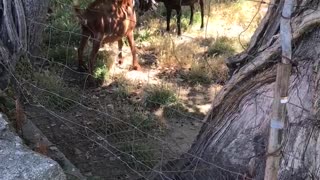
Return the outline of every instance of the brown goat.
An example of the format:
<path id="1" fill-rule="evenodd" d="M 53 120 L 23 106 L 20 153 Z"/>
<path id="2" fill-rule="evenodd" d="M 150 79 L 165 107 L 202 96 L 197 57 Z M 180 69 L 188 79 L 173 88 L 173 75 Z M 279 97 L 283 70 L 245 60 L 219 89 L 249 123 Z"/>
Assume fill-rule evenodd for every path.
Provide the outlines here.
<path id="1" fill-rule="evenodd" d="M 132 63 L 134 70 L 140 70 L 140 66 L 137 59 L 136 54 L 135 44 L 133 35 L 133 31 L 135 27 L 136 23 L 136 16 L 135 12 L 133 8 L 133 0 L 96 0 L 88 6 L 88 8 L 82 12 L 78 4 L 77 0 L 74 0 L 74 8 L 79 19 L 82 29 L 82 37 L 78 51 L 79 70 L 87 69 L 83 61 L 83 52 L 89 38 L 93 39 L 93 45 L 91 53 L 89 58 L 89 65 L 88 70 L 91 75 L 93 72 L 97 54 L 101 44 L 110 43 L 118 41 L 118 46 L 119 52 L 118 56 L 120 65 L 123 62 L 122 51 L 123 44 L 122 37 L 127 37 L 129 44 L 131 49 L 133 62 Z"/>
<path id="2" fill-rule="evenodd" d="M 170 31 L 170 22 L 172 9 L 175 9 L 177 14 L 177 21 L 178 31 L 178 35 L 181 35 L 181 6 L 190 6 L 191 12 L 189 25 L 191 25 L 193 22 L 194 5 L 197 1 L 200 5 L 201 13 L 201 30 L 204 26 L 204 4 L 203 0 L 154 0 L 157 2 L 163 2 L 165 6 L 166 10 L 167 19 L 167 31 Z"/>

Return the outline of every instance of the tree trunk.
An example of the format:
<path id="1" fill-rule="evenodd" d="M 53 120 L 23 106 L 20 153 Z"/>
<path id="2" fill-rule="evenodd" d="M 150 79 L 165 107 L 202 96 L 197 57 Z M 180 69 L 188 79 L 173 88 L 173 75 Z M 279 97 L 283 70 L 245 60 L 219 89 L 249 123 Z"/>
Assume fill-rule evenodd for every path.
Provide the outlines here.
<path id="1" fill-rule="evenodd" d="M 264 175 L 265 162 L 267 157 L 266 151 L 271 117 L 271 107 L 273 99 L 277 64 L 281 59 L 281 53 L 279 33 L 280 18 L 284 0 L 273 0 L 267 13 L 252 38 L 248 49 L 244 52 L 226 60 L 231 72 L 231 78 L 215 99 L 210 112 L 205 119 L 205 123 L 190 150 L 178 160 L 169 162 L 161 168 L 163 172 L 153 175 L 153 179 L 197 180 L 246 179 L 263 179 Z M 320 156 L 319 152 L 320 148 L 320 125 L 319 101 L 320 93 L 319 85 L 320 77 L 320 29 L 318 25 L 320 21 L 320 6 L 318 1 L 310 0 L 297 0 L 294 5 L 293 15 L 291 24 L 293 33 L 293 68 L 290 79 L 289 96 L 289 102 L 287 106 L 284 140 L 281 152 L 280 169 L 278 173 L 278 179 L 288 180 L 303 179 L 320 179 Z"/>
<path id="2" fill-rule="evenodd" d="M 40 45 L 42 31 L 44 26 L 40 24 L 43 23 L 46 16 L 47 9 L 49 0 L 0 0 L 0 89 L 5 89 L 8 84 L 9 78 L 12 74 L 10 73 L 14 72 L 15 66 L 20 57 L 26 53 L 34 53 L 36 48 Z"/>

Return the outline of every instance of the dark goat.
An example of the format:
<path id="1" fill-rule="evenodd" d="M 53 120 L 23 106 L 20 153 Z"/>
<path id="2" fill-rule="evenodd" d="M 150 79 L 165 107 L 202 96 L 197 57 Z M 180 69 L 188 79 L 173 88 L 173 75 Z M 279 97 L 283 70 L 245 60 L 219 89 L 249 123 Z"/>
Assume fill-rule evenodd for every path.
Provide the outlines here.
<path id="1" fill-rule="evenodd" d="M 204 26 L 204 4 L 203 0 L 154 0 L 157 2 L 163 2 L 166 8 L 167 20 L 167 31 L 170 31 L 170 25 L 171 13 L 173 9 L 175 9 L 177 14 L 177 21 L 178 31 L 178 35 L 181 35 L 181 6 L 190 6 L 191 12 L 189 25 L 191 25 L 193 22 L 194 5 L 197 1 L 200 5 L 201 13 L 201 28 L 205 27 Z"/>
<path id="2" fill-rule="evenodd" d="M 93 39 L 93 45 L 91 53 L 89 58 L 89 65 L 88 69 L 90 74 L 93 74 L 93 71 L 96 59 L 97 54 L 101 44 L 110 43 L 118 41 L 118 45 L 119 53 L 118 57 L 119 59 L 119 64 L 123 62 L 122 51 L 123 44 L 122 37 L 127 37 L 129 44 L 131 49 L 133 62 L 132 62 L 134 70 L 139 70 L 140 66 L 137 59 L 136 54 L 135 44 L 133 35 L 133 31 L 135 27 L 136 21 L 136 16 L 135 12 L 133 8 L 133 0 L 96 0 L 88 6 L 88 8 L 82 12 L 79 7 L 78 2 L 74 0 L 74 8 L 79 19 L 82 29 L 82 37 L 78 51 L 79 70 L 87 69 L 83 61 L 83 52 L 89 38 Z"/>

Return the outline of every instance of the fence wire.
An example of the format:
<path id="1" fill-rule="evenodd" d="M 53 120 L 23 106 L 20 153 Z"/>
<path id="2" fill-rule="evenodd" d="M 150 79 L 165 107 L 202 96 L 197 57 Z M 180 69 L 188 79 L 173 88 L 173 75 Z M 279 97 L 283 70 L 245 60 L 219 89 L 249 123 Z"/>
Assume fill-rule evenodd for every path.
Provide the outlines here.
<path id="1" fill-rule="evenodd" d="M 7 69 L 20 89 L 25 105 L 27 117 L 34 122 L 55 145 L 88 177 L 95 176 L 101 179 L 150 179 L 155 176 L 161 179 L 172 179 L 195 180 L 195 174 L 207 171 L 220 170 L 222 176 L 228 173 L 240 179 L 251 179 L 240 169 L 228 168 L 188 151 L 202 125 L 212 126 L 208 123 L 203 121 L 204 114 L 191 113 L 169 103 L 164 103 L 138 96 L 136 92 L 132 93 L 126 88 L 128 84 L 134 88 L 141 89 L 141 82 L 145 86 L 154 86 L 160 88 L 154 84 L 149 76 L 152 72 L 147 72 L 148 76 L 144 83 L 139 79 L 133 79 L 131 83 L 123 80 L 117 72 L 110 72 L 111 84 L 93 89 L 86 87 L 86 82 L 90 74 L 77 71 L 73 61 L 76 60 L 74 39 L 80 39 L 82 35 L 77 28 L 67 29 L 56 27 L 49 23 L 42 23 L 28 18 L 29 23 L 33 23 L 43 26 L 46 32 L 46 47 L 42 47 L 46 53 L 39 56 L 25 50 L 26 56 L 36 61 L 32 62 L 27 58 L 23 59 L 17 67 L 17 72 L 11 72 L 11 69 Z M 274 98 L 258 91 L 248 103 L 255 103 L 255 115 L 248 118 L 255 122 L 257 114 L 266 112 L 261 111 L 265 99 Z M 173 164 L 178 161 L 196 164 L 192 170 L 182 170 L 176 169 Z M 257 1 L 260 5 L 248 26 L 249 27 L 259 13 L 261 4 L 265 4 L 265 1 Z M 64 42 L 58 42 L 55 38 L 56 34 L 63 34 Z M 72 6 L 59 1 L 55 1 L 61 5 L 72 11 Z M 181 87 L 173 86 L 173 90 L 180 96 Z M 148 104 L 157 107 L 157 110 L 147 108 Z M 184 37 L 195 41 L 195 37 L 183 35 Z M 179 174 L 182 176 L 173 178 L 170 174 Z M 254 123 L 253 128 L 259 128 L 259 123 Z M 241 36 L 248 28 L 239 34 L 239 44 Z M 265 145 L 252 140 L 252 143 L 258 143 L 261 147 Z M 295 104 L 291 104 L 299 108 L 304 108 Z M 208 17 L 212 13 L 209 8 Z M 172 36 L 171 41 L 177 41 Z M 240 130 L 239 134 L 245 133 Z M 162 87 L 167 85 L 162 83 Z M 217 89 L 214 93 L 218 93 Z"/>

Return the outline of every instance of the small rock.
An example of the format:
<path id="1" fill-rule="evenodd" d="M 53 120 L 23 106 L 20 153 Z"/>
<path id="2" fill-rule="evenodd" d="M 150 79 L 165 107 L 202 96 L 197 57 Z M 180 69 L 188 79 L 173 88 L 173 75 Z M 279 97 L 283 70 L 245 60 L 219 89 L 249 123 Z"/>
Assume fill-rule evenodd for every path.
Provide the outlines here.
<path id="1" fill-rule="evenodd" d="M 199 122 L 195 122 L 192 124 L 196 127 L 199 127 L 201 124 Z"/>
<path id="2" fill-rule="evenodd" d="M 58 151 L 58 148 L 56 146 L 52 146 L 48 148 L 53 151 Z"/>
<path id="3" fill-rule="evenodd" d="M 123 176 L 127 179 L 131 177 L 127 174 L 126 174 Z"/>
<path id="4" fill-rule="evenodd" d="M 130 98 L 130 101 L 133 103 L 138 103 L 142 101 L 143 100 L 139 97 L 137 96 L 133 96 L 135 97 Z"/>
<path id="5" fill-rule="evenodd" d="M 76 155 L 78 155 L 82 154 L 81 150 L 77 149 L 79 148 L 74 148 L 74 151 Z"/>
<path id="6" fill-rule="evenodd" d="M 88 172 L 83 175 L 87 176 L 93 176 L 92 172 Z"/>
<path id="7" fill-rule="evenodd" d="M 76 112 L 75 116 L 78 117 L 82 116 L 82 113 L 78 112 Z"/>
<path id="8" fill-rule="evenodd" d="M 90 125 L 94 123 L 91 121 L 86 121 L 85 123 L 86 125 Z"/>
<path id="9" fill-rule="evenodd" d="M 91 157 L 89 152 L 86 152 L 85 157 L 86 155 L 86 159 L 90 159 L 90 157 Z"/>
<path id="10" fill-rule="evenodd" d="M 109 110 L 114 111 L 114 105 L 112 104 L 108 104 L 107 107 Z"/>
<path id="11" fill-rule="evenodd" d="M 183 82 L 185 80 L 181 78 L 177 78 L 175 79 L 179 82 Z"/>
<path id="12" fill-rule="evenodd" d="M 113 156 L 109 158 L 110 161 L 114 161 L 118 158 Z"/>

